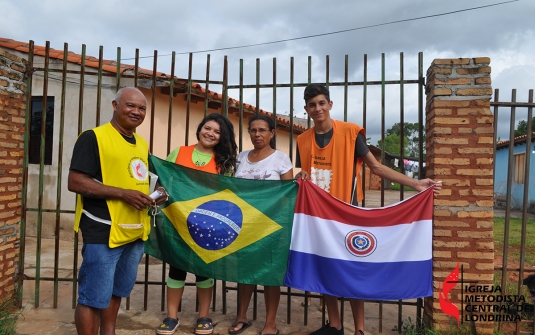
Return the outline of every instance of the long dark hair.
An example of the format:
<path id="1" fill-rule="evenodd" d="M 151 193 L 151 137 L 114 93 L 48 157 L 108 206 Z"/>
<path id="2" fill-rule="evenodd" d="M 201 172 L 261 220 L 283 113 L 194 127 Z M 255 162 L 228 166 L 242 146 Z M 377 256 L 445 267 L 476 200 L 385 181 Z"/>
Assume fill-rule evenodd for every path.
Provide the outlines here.
<path id="1" fill-rule="evenodd" d="M 275 124 L 274 120 L 266 115 L 258 114 L 256 114 L 250 118 L 248 124 L 248 129 L 250 129 L 252 122 L 259 120 L 264 121 L 268 124 L 269 130 L 270 132 L 274 130 L 275 128 Z M 275 136 L 273 136 L 270 141 L 270 146 L 272 149 L 276 149 Z"/>
<path id="2" fill-rule="evenodd" d="M 197 140 L 199 140 L 199 133 L 206 122 L 210 121 L 214 121 L 218 123 L 220 127 L 220 139 L 218 144 L 214 146 L 215 158 L 216 163 L 219 174 L 229 174 L 233 175 L 236 169 L 237 155 L 237 146 L 235 140 L 235 136 L 233 124 L 228 119 L 221 115 L 216 113 L 212 113 L 204 117 L 204 118 L 198 126 L 196 133 Z"/>

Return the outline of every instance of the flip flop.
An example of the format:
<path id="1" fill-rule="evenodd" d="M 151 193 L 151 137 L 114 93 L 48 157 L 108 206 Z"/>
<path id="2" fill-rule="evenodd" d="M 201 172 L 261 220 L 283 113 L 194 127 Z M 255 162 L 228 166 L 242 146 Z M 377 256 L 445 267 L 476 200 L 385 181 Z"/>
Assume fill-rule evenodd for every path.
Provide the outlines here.
<path id="1" fill-rule="evenodd" d="M 242 327 L 239 329 L 234 331 L 230 330 L 228 330 L 228 333 L 231 334 L 239 334 L 252 325 L 252 323 L 250 320 L 246 322 L 242 321 L 239 321 L 231 325 L 232 328 L 236 328 L 238 325 L 242 324 Z"/>

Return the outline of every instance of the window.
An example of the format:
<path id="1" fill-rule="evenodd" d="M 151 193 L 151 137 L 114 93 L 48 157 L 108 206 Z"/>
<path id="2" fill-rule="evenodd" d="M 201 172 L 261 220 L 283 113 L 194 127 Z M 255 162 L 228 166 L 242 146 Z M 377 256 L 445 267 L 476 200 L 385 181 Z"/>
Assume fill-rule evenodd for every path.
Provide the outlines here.
<path id="1" fill-rule="evenodd" d="M 519 184 L 523 184 L 524 182 L 525 168 L 525 153 L 514 154 L 513 175 L 513 182 Z"/>
<path id="2" fill-rule="evenodd" d="M 43 113 L 43 97 L 39 96 L 34 96 L 31 101 L 29 147 L 29 164 L 40 164 L 41 129 Z M 53 128 L 54 120 L 54 96 L 50 97 L 47 97 L 46 106 L 46 123 L 45 144 L 44 165 L 52 165 Z"/>

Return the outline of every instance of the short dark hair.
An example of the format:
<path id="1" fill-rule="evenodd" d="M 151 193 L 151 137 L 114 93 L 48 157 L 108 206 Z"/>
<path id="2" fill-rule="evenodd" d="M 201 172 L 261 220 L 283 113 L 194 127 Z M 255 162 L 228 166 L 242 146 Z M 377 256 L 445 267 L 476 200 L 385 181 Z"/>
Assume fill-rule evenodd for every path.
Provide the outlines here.
<path id="1" fill-rule="evenodd" d="M 311 99 L 321 94 L 323 94 L 330 103 L 330 95 L 329 91 L 325 85 L 321 84 L 310 84 L 305 88 L 304 93 L 304 97 L 305 103 L 306 103 Z"/>
<path id="2" fill-rule="evenodd" d="M 264 121 L 268 124 L 269 130 L 269 131 L 273 131 L 275 128 L 275 124 L 274 120 L 270 117 L 266 115 L 260 114 L 256 114 L 249 118 L 248 127 L 248 129 L 250 129 L 252 122 L 257 121 L 259 120 Z M 270 146 L 272 149 L 276 149 L 275 138 L 274 136 L 270 141 Z"/>

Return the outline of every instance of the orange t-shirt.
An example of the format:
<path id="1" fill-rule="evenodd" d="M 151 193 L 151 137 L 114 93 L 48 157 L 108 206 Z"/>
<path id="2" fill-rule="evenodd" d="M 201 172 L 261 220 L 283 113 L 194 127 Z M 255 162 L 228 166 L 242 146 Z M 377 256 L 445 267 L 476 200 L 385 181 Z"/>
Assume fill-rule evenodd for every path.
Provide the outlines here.
<path id="1" fill-rule="evenodd" d="M 202 166 L 196 166 L 193 160 L 193 155 L 195 144 L 190 146 L 181 146 L 176 159 L 175 163 L 186 167 L 202 171 L 211 173 L 216 174 L 218 173 L 216 164 L 215 159 L 215 153 L 210 160 L 206 165 Z"/>
<path id="2" fill-rule="evenodd" d="M 328 145 L 322 148 L 317 145 L 315 139 L 315 127 L 311 128 L 297 138 L 302 170 L 306 171 L 310 176 L 312 182 L 326 191 L 335 197 L 347 203 L 351 203 L 353 199 L 354 190 L 357 189 L 357 201 L 361 202 L 363 198 L 360 174 L 362 163 L 362 158 L 355 159 L 355 149 L 357 136 L 361 131 L 364 135 L 364 128 L 352 123 L 338 121 L 332 120 L 333 124 L 333 135 Z"/>

